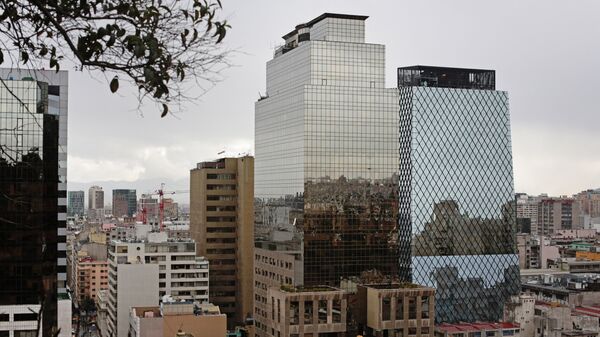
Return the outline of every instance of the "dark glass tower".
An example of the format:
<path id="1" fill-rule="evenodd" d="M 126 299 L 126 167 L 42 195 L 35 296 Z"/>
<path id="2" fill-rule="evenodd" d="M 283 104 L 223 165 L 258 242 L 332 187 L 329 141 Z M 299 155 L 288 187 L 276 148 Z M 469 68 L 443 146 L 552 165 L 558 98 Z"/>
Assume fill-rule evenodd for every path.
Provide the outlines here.
<path id="1" fill-rule="evenodd" d="M 495 321 L 501 319 L 503 306 L 508 297 L 519 292 L 519 264 L 514 234 L 516 213 L 514 198 L 510 127 L 507 92 L 495 91 L 495 72 L 491 70 L 462 69 L 417 66 L 397 69 L 400 94 L 400 182 L 401 274 L 416 283 L 436 287 L 436 322 L 479 321 Z"/>
<path id="2" fill-rule="evenodd" d="M 112 192 L 112 208 L 113 216 L 118 217 L 126 216 L 131 217 L 136 213 L 137 205 L 137 197 L 136 190 L 132 189 L 114 189 Z"/>
<path id="3" fill-rule="evenodd" d="M 59 279 L 66 270 L 56 262 L 65 256 L 59 246 L 64 245 L 64 217 L 66 213 L 66 192 L 59 189 L 60 180 L 59 163 L 59 115 L 52 112 L 49 108 L 49 87 L 46 83 L 29 80 L 4 80 L 4 85 L 0 86 L 0 237 L 2 241 L 0 248 L 0 307 L 7 305 L 23 305 L 28 308 L 25 314 L 13 314 L 15 321 L 18 315 L 30 315 L 18 317 L 28 321 L 36 321 L 38 308 L 43 305 L 43 335 L 48 335 L 57 324 L 57 291 L 64 291 Z M 50 94 L 57 89 L 51 87 Z"/>

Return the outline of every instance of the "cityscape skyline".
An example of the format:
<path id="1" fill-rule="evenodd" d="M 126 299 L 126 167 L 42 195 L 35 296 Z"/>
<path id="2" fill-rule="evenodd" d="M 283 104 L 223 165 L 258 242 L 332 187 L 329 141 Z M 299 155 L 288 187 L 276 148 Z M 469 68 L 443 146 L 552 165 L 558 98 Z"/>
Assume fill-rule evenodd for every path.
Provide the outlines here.
<path id="1" fill-rule="evenodd" d="M 586 106 L 593 106 L 594 92 L 598 90 L 598 84 L 581 79 L 576 81 L 573 74 L 598 68 L 591 55 L 595 53 L 568 54 L 568 50 L 588 50 L 598 45 L 590 40 L 596 30 L 584 17 L 595 10 L 582 11 L 586 4 L 567 4 L 554 8 L 539 8 L 541 1 L 519 11 L 516 3 L 486 5 L 465 1 L 451 4 L 437 3 L 435 7 L 427 5 L 382 3 L 377 7 L 351 2 L 332 1 L 325 4 L 310 1 L 308 5 L 259 2 L 252 5 L 237 1 L 224 3 L 225 12 L 233 27 L 225 42 L 229 47 L 241 51 L 233 55 L 232 62 L 235 66 L 223 72 L 225 79 L 196 103 L 183 106 L 188 111 L 171 118 L 161 120 L 149 112 L 141 119 L 136 111 L 136 98 L 111 95 L 100 81 L 89 79 L 87 73 L 70 72 L 73 91 L 70 108 L 78 112 L 71 117 L 69 137 L 73 139 L 69 158 L 70 190 L 79 183 L 101 184 L 105 181 L 137 182 L 148 179 L 160 179 L 187 184 L 188 168 L 199 161 L 215 159 L 222 149 L 234 155 L 253 151 L 253 124 L 252 103 L 265 89 L 263 61 L 271 58 L 273 49 L 289 22 L 299 22 L 327 11 L 368 14 L 372 23 L 366 31 L 367 40 L 387 45 L 386 69 L 387 87 L 393 87 L 395 67 L 416 64 L 424 64 L 497 69 L 497 88 L 511 93 L 511 120 L 513 136 L 515 191 L 531 194 L 570 195 L 586 189 L 600 187 L 600 179 L 596 174 L 600 165 L 590 152 L 600 140 L 593 136 L 593 125 L 597 125 L 599 117 Z M 425 15 L 435 20 L 444 28 L 444 32 L 423 27 L 400 39 L 396 33 L 415 25 Z M 266 10 L 267 4 L 273 11 L 290 6 L 289 15 L 256 21 L 252 15 L 254 10 Z M 483 25 L 482 19 L 470 20 L 487 11 L 497 12 L 483 30 L 468 30 L 474 25 Z M 576 11 L 583 16 L 581 20 L 554 21 L 560 12 Z M 394 14 L 402 11 L 421 14 L 394 20 Z M 228 127 L 214 132 L 212 125 L 226 122 Z M 147 188 L 134 187 L 140 191 L 157 189 L 158 184 L 150 184 Z M 238 98 L 234 100 L 222 99 L 235 91 Z M 512 12 L 510 28 L 502 24 Z M 560 78 L 572 85 L 562 86 L 554 78 Z M 568 32 L 576 32 L 579 39 L 572 39 Z M 566 62 L 568 56 L 576 57 L 576 62 Z M 90 148 L 91 139 L 98 139 L 94 147 Z M 104 104 L 89 104 L 91 98 Z M 153 111 L 152 106 L 141 111 Z M 477 47 L 469 47 L 475 40 Z M 495 39 L 484 39 L 492 34 Z"/>

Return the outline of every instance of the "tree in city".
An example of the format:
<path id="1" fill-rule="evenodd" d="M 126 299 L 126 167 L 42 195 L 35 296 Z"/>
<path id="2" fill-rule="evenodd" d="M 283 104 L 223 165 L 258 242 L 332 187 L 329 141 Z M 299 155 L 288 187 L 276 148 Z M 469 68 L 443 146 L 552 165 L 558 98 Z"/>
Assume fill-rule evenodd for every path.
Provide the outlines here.
<path id="1" fill-rule="evenodd" d="M 62 66 L 74 64 L 78 70 L 100 71 L 105 74 L 111 92 L 118 92 L 121 80 L 129 81 L 137 87 L 140 101 L 148 99 L 157 103 L 160 107 L 162 118 L 168 113 L 170 104 L 189 98 L 185 95 L 187 81 L 195 81 L 201 88 L 216 81 L 220 70 L 227 64 L 227 51 L 220 45 L 230 27 L 226 21 L 218 18 L 222 5 L 220 0 L 1 0 L 0 5 L 0 65 L 9 63 L 35 69 L 49 69 L 60 70 Z"/>

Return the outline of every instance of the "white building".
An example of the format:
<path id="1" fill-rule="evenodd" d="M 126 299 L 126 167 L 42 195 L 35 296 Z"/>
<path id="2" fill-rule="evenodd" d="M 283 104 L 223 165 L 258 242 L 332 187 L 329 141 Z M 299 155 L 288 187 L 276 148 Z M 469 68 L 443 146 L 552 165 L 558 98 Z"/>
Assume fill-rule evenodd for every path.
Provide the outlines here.
<path id="1" fill-rule="evenodd" d="M 169 240 L 166 233 L 154 233 L 147 234 L 147 240 L 132 240 L 128 242 L 112 241 L 109 247 L 109 303 L 108 308 L 109 326 L 107 330 L 111 331 L 111 319 L 114 326 L 118 326 L 119 336 L 123 330 L 126 337 L 127 331 L 127 322 L 131 305 L 144 306 L 158 305 L 160 298 L 165 295 L 169 295 L 176 300 L 196 301 L 201 303 L 209 301 L 209 261 L 202 257 L 196 257 L 196 243 L 191 239 Z M 120 271 L 122 266 L 137 265 L 152 265 L 157 267 L 157 276 L 155 282 L 152 274 L 145 278 L 134 278 L 131 282 L 140 284 L 156 283 L 156 287 L 151 296 L 151 303 L 134 303 L 129 300 L 129 294 L 122 295 L 122 282 L 128 282 L 121 279 Z M 125 299 L 132 305 L 119 303 L 121 296 Z M 125 326 L 121 326 L 121 318 L 125 319 Z M 125 312 L 120 312 L 122 307 Z"/>
<path id="2" fill-rule="evenodd" d="M 138 306 L 154 306 L 158 305 L 159 301 L 157 294 L 158 290 L 159 265 L 155 264 L 146 264 L 136 259 L 129 262 L 126 260 L 121 263 L 117 263 L 115 259 L 111 259 L 109 266 L 109 285 L 107 309 L 107 329 L 102 331 L 103 336 L 120 337 L 127 337 L 129 326 L 129 312 L 131 307 Z"/>

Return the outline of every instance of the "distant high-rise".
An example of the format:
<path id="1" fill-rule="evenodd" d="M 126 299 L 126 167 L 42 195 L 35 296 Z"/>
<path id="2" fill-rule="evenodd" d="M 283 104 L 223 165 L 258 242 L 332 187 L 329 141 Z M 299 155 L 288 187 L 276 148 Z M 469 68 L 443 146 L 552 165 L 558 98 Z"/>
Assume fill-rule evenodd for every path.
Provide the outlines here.
<path id="1" fill-rule="evenodd" d="M 284 45 L 276 49 L 272 60 L 267 63 L 266 94 L 255 104 L 255 203 L 256 216 L 255 235 L 258 242 L 274 238 L 275 233 L 287 232 L 290 239 L 299 238 L 302 262 L 294 265 L 301 266 L 303 279 L 293 282 L 306 286 L 326 285 L 339 287 L 342 279 L 361 276 L 362 272 L 376 270 L 384 275 L 397 275 L 399 258 L 398 233 L 398 89 L 385 89 L 385 46 L 365 42 L 365 16 L 326 13 L 308 22 L 298 25 L 289 33 L 283 36 Z M 260 337 L 273 335 L 265 310 L 259 312 L 262 305 L 270 305 L 271 300 L 259 295 L 255 300 L 256 305 L 257 333 Z M 278 281 L 285 285 L 285 277 Z"/>
<path id="2" fill-rule="evenodd" d="M 485 70 L 417 66 L 397 69 L 400 94 L 400 188 L 401 274 L 416 283 L 436 288 L 436 322 L 479 321 L 495 321 L 502 318 L 502 307 L 511 295 L 518 294 L 520 286 L 518 258 L 515 239 L 515 206 L 508 97 L 506 92 L 495 90 L 495 71 Z"/>
<path id="3" fill-rule="evenodd" d="M 97 186 L 93 186 L 89 188 L 88 195 L 88 220 L 97 222 L 101 222 L 104 218 L 104 192 L 101 187 Z"/>
<path id="4" fill-rule="evenodd" d="M 0 69 L 1 82 L 0 89 L 0 119 L 0 237 L 2 241 L 0 248 L 0 311 L 3 315 L 2 332 L 8 335 L 37 335 L 38 316 L 42 314 L 42 330 L 40 335 L 49 336 L 59 328 L 59 317 L 67 312 L 58 313 L 57 304 L 68 300 L 66 293 L 66 227 L 67 205 L 66 179 L 67 169 L 67 116 L 68 76 L 66 71 L 30 71 L 10 69 Z M 66 331 L 58 336 L 71 335 Z"/>
<path id="5" fill-rule="evenodd" d="M 83 216 L 85 208 L 85 202 L 84 191 L 68 191 L 68 203 L 67 212 L 69 216 Z"/>
<path id="6" fill-rule="evenodd" d="M 235 158 L 225 158 L 214 161 L 198 163 L 197 167 L 190 172 L 190 232 L 198 247 L 197 255 L 206 257 L 211 265 L 210 282 L 211 286 L 210 301 L 219 306 L 222 312 L 228 315 L 228 324 L 231 329 L 237 324 L 243 323 L 246 318 L 252 316 L 254 260 L 253 248 L 254 214 L 253 208 L 254 176 L 254 158 L 250 156 Z"/>
<path id="7" fill-rule="evenodd" d="M 112 192 L 112 215 L 115 217 L 129 217 L 133 216 L 136 212 L 137 204 L 137 195 L 135 189 L 114 189 Z"/>

